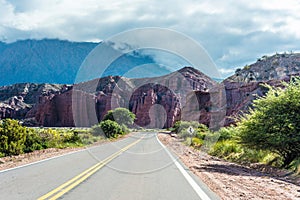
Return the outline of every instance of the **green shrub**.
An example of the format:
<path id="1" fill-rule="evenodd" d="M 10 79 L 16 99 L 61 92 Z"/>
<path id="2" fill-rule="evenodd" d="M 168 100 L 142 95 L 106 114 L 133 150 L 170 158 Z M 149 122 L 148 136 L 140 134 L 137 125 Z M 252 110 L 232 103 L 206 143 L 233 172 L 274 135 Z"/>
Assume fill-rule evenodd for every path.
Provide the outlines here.
<path id="1" fill-rule="evenodd" d="M 197 149 L 201 149 L 200 148 L 203 144 L 204 143 L 203 140 L 196 137 L 192 138 L 192 146 Z"/>
<path id="2" fill-rule="evenodd" d="M 82 143 L 81 138 L 80 139 L 79 135 L 77 131 L 66 131 L 68 132 L 64 132 L 62 135 L 63 138 L 62 139 L 64 143 L 74 143 L 78 144 Z"/>
<path id="3" fill-rule="evenodd" d="M 119 134 L 122 134 L 122 129 L 120 125 L 114 121 L 108 120 L 104 120 L 106 121 L 103 121 L 99 124 L 104 133 L 106 137 L 111 138 L 111 137 L 115 137 Z"/>
<path id="4" fill-rule="evenodd" d="M 127 109 L 125 108 L 116 108 L 116 109 L 108 111 L 108 113 L 104 116 L 103 121 L 108 120 L 114 121 L 121 125 L 131 126 L 133 124 L 136 117 L 135 114 L 134 114 Z"/>
<path id="5" fill-rule="evenodd" d="M 238 127 L 230 126 L 229 127 L 225 127 L 221 128 L 218 132 L 219 136 L 219 141 L 223 140 L 236 139 L 237 139 L 238 131 Z"/>
<path id="6" fill-rule="evenodd" d="M 105 135 L 100 125 L 101 124 L 97 124 L 91 127 L 91 131 L 92 135 L 97 136 L 105 136 Z"/>
<path id="7" fill-rule="evenodd" d="M 41 137 L 42 141 L 43 148 L 62 148 L 63 138 L 62 138 L 60 133 L 56 130 L 49 128 L 50 129 L 46 128 L 48 129 L 43 129 L 39 131 L 39 136 Z"/>
<path id="8" fill-rule="evenodd" d="M 40 135 L 33 130 L 29 130 L 31 131 L 28 131 L 26 139 L 25 144 L 24 152 L 26 153 L 31 152 L 36 150 L 40 150 L 43 149 L 43 143 L 42 138 L 39 136 Z"/>
<path id="9" fill-rule="evenodd" d="M 271 165 L 277 167 L 279 167 L 282 163 L 282 159 L 280 156 L 269 151 L 252 149 L 246 147 L 234 140 L 223 140 L 219 141 L 210 149 L 209 154 L 215 156 L 226 159 L 227 160 L 236 162 L 241 163 L 259 163 Z"/>
<path id="10" fill-rule="evenodd" d="M 128 134 L 130 131 L 126 125 L 124 124 L 121 125 L 122 134 Z"/>
<path id="11" fill-rule="evenodd" d="M 17 120 L 7 119 L 5 119 L 1 121 L 0 126 L 0 152 L 6 156 L 13 155 L 17 155 L 21 153 L 23 153 L 23 151 L 25 144 L 27 131 L 26 127 L 21 126 Z"/>
<path id="12" fill-rule="evenodd" d="M 283 83 L 286 89 L 276 88 L 266 85 L 269 89 L 267 95 L 254 101 L 255 110 L 250 110 L 250 112 L 243 117 L 237 125 L 239 128 L 239 135 L 243 144 L 251 148 L 266 150 L 279 154 L 283 159 L 283 167 L 288 167 L 292 161 L 299 157 L 300 157 L 300 128 L 299 124 L 300 114 L 300 78 L 291 78 L 290 83 Z"/>
<path id="13" fill-rule="evenodd" d="M 178 121 L 174 124 L 173 128 L 173 132 L 178 133 L 179 133 L 183 130 L 187 130 L 190 126 L 191 127 L 195 130 L 199 127 L 201 128 L 203 127 L 202 124 L 200 125 L 201 124 L 195 121 Z"/>
<path id="14" fill-rule="evenodd" d="M 228 141 L 218 141 L 213 147 L 210 151 L 209 154 L 211 155 L 229 159 L 230 156 L 233 157 L 235 156 L 232 154 L 240 154 L 242 153 L 242 149 L 240 145 L 233 141 L 226 140 Z"/>
<path id="15" fill-rule="evenodd" d="M 297 175 L 300 175 L 300 158 L 298 158 L 294 160 L 293 161 L 290 166 L 290 169 L 294 171 Z"/>
<path id="16" fill-rule="evenodd" d="M 83 133 L 85 134 L 80 134 L 79 136 L 81 141 L 83 145 L 87 145 L 92 144 L 104 138 L 100 136 L 96 136 L 90 133 Z"/>

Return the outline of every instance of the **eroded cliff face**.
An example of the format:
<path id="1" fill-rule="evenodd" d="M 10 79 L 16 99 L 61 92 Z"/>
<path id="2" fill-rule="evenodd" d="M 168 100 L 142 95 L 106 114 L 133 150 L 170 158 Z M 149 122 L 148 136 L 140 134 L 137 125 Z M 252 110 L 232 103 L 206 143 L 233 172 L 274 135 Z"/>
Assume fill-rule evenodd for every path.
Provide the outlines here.
<path id="1" fill-rule="evenodd" d="M 216 85 L 214 81 L 200 72 L 190 67 L 186 67 L 179 71 L 162 77 L 139 79 L 129 79 L 117 76 L 111 76 L 67 87 L 61 87 L 58 91 L 44 95 L 40 95 L 36 104 L 33 105 L 25 115 L 26 120 L 30 122 L 34 125 L 45 126 L 91 126 L 102 120 L 105 114 L 110 110 L 119 107 L 123 107 L 127 108 L 137 115 L 135 123 L 138 126 L 155 128 L 154 127 L 164 128 L 171 127 L 177 120 L 192 120 L 201 122 L 209 125 L 210 117 L 207 117 L 209 111 L 210 101 L 208 91 Z"/>
<path id="2" fill-rule="evenodd" d="M 289 82 L 292 76 L 300 76 L 300 54 L 284 54 L 278 54 L 271 56 L 264 56 L 255 63 L 254 64 L 245 66 L 243 69 L 237 69 L 234 75 L 231 76 L 224 80 L 223 83 L 225 87 L 226 93 L 226 106 L 227 108 L 225 121 L 224 125 L 227 126 L 235 122 L 238 117 L 242 114 L 247 112 L 252 105 L 253 100 L 266 94 L 268 89 L 263 85 L 266 84 L 276 87 L 283 87 L 282 82 Z"/>
<path id="3" fill-rule="evenodd" d="M 255 98 L 266 94 L 267 88 L 263 86 L 264 82 L 275 87 L 282 86 L 281 81 L 289 81 L 292 76 L 299 76 L 300 62 L 300 55 L 276 55 L 269 57 L 264 57 L 256 63 L 236 71 L 236 74 L 226 79 L 221 83 L 217 83 L 202 73 L 190 67 L 186 67 L 176 72 L 161 77 L 137 79 L 130 79 L 118 76 L 110 76 L 74 85 L 26 84 L 21 84 L 10 86 L 0 87 L 0 119 L 7 118 L 13 118 L 22 119 L 26 125 L 43 126 L 90 126 L 99 122 L 109 110 L 119 107 L 127 108 L 137 115 L 135 125 L 150 128 L 164 128 L 171 127 L 177 120 L 198 121 L 209 126 L 214 129 L 234 123 L 234 118 L 248 110 Z"/>

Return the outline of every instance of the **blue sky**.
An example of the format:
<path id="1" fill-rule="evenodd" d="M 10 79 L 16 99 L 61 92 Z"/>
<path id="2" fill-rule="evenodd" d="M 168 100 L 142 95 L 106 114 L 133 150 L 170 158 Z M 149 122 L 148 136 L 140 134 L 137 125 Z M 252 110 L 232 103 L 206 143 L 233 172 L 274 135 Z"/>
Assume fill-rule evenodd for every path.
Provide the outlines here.
<path id="1" fill-rule="evenodd" d="M 88 0 L 23 0 L 0 0 L 0 40 L 7 42 L 30 38 L 32 39 L 53 38 L 65 39 L 73 41 L 100 41 L 120 32 L 135 28 L 152 27 L 159 27 L 172 29 L 182 33 L 192 38 L 201 44 L 211 57 L 224 77 L 234 72 L 236 68 L 255 62 L 257 58 L 277 52 L 291 51 L 298 52 L 300 43 L 300 2 L 296 0 L 263 0 L 259 1 L 247 0 L 186 0 L 182 1 L 170 0 L 124 0 L 120 1 Z"/>

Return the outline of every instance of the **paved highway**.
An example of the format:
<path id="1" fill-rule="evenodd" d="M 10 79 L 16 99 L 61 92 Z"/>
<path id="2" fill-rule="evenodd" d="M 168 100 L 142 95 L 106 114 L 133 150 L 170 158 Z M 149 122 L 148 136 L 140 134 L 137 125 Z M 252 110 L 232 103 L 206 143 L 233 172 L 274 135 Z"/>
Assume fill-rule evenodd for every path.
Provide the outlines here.
<path id="1" fill-rule="evenodd" d="M 25 166 L 10 170 L 0 171 L 0 199 L 10 200 L 25 199 L 82 199 L 129 200 L 156 200 L 160 199 L 165 200 L 180 200 L 185 199 L 192 200 L 201 199 L 205 200 L 212 199 L 220 199 L 213 193 L 206 186 L 175 158 L 158 140 L 155 133 L 138 133 L 126 138 L 115 142 L 104 144 L 73 153 Z"/>

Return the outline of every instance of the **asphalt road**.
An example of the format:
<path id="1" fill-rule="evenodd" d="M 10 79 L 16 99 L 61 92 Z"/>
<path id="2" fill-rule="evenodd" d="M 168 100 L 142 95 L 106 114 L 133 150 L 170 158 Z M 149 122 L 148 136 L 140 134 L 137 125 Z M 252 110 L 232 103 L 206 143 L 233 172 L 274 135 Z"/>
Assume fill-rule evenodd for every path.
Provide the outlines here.
<path id="1" fill-rule="evenodd" d="M 6 200 L 29 199 L 75 199 L 136 200 L 160 200 L 175 200 L 218 199 L 218 197 L 212 192 L 196 177 L 158 141 L 155 133 L 137 133 L 125 139 L 110 143 L 104 144 L 77 152 L 18 168 L 6 171 L 0 171 L 0 199 Z"/>

